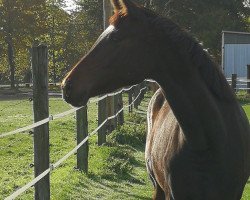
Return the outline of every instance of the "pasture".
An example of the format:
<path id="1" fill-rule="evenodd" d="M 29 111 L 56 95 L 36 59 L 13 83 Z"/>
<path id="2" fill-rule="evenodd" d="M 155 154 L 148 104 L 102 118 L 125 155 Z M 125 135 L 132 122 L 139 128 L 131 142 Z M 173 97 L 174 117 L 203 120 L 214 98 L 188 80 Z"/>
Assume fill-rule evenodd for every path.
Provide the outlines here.
<path id="1" fill-rule="evenodd" d="M 128 114 L 127 109 L 125 112 L 125 125 L 109 135 L 107 144 L 101 147 L 97 147 L 97 137 L 95 136 L 90 139 L 89 169 L 89 174 L 87 175 L 75 169 L 76 164 L 76 160 L 75 156 L 70 157 L 66 162 L 57 169 L 51 173 L 51 193 L 52 199 L 125 199 L 129 200 L 134 199 L 151 199 L 152 193 L 152 186 L 147 175 L 144 162 L 144 143 L 146 132 L 146 116 L 141 114 Z M 25 133 L 8 137 L 0 140 L 0 200 L 9 195 L 16 189 L 24 185 L 33 178 L 33 146 L 32 135 Z M 50 125 L 50 140 L 51 162 L 53 163 L 63 156 L 74 147 L 76 143 L 75 137 L 75 115 L 71 115 L 64 118 L 53 121 Z M 32 123 L 32 103 L 26 99 L 21 100 L 0 101 L 0 133 L 6 132 Z M 50 98 L 50 113 L 56 114 L 70 109 L 70 106 L 58 98 Z M 97 104 L 89 104 L 88 110 L 89 132 L 95 129 L 97 125 Z M 239 98 L 250 120 L 250 100 L 242 93 Z M 139 109 L 145 112 L 151 94 L 147 94 Z M 33 199 L 33 188 L 32 188 L 18 199 Z M 250 183 L 248 183 L 242 199 L 246 200 L 250 199 Z"/>

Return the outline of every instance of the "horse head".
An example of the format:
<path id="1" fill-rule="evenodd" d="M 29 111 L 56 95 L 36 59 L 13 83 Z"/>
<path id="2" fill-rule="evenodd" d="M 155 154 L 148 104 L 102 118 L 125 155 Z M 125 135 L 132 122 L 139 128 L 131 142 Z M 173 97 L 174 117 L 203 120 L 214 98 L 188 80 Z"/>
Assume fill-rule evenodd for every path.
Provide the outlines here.
<path id="1" fill-rule="evenodd" d="M 152 44 L 151 37 L 151 31 L 149 23 L 146 23 L 148 13 L 143 9 L 128 0 L 112 0 L 114 14 L 110 19 L 110 25 L 99 37 L 87 55 L 80 60 L 73 68 L 64 79 L 62 83 L 63 97 L 66 101 L 76 107 L 81 106 L 86 104 L 89 98 L 106 93 L 110 92 L 122 87 L 139 83 L 149 76 L 152 72 L 154 66 L 152 56 L 154 53 L 151 49 Z"/>

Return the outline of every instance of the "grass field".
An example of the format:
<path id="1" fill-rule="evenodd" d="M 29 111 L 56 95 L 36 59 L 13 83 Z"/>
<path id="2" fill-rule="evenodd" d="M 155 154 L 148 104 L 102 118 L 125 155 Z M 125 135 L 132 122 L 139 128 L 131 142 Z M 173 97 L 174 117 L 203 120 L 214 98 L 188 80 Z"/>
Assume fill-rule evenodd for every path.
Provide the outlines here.
<path id="1" fill-rule="evenodd" d="M 123 199 L 127 200 L 138 199 L 151 199 L 153 189 L 146 172 L 144 161 L 144 143 L 146 131 L 146 120 L 144 115 L 136 114 L 130 115 L 126 114 L 126 124 L 108 136 L 108 141 L 107 145 L 100 147 L 97 146 L 97 137 L 95 136 L 90 139 L 89 174 L 87 175 L 75 169 L 76 163 L 76 155 L 71 157 L 57 169 L 51 173 L 51 193 L 52 199 L 58 200 L 75 199 L 84 199 L 88 200 L 101 199 Z M 26 133 L 8 137 L 0 140 L 0 200 L 14 192 L 17 189 L 33 179 L 33 136 Z M 75 124 L 75 116 L 71 115 L 61 119 L 50 122 L 50 148 L 51 162 L 54 163 L 71 150 L 76 145 Z M 7 132 L 32 123 L 32 102 L 25 100 L 0 101 L 0 133 Z M 50 98 L 50 113 L 54 114 L 69 110 L 71 107 L 61 100 L 56 98 Z M 89 104 L 88 111 L 89 131 L 95 130 L 97 124 L 97 104 Z M 241 100 L 244 108 L 250 119 L 250 104 L 247 99 L 241 96 Z M 29 190 L 17 199 L 33 199 L 34 188 Z M 242 200 L 250 200 L 250 183 L 248 182 Z M 145 111 L 149 100 L 148 96 L 139 108 Z"/>
<path id="2" fill-rule="evenodd" d="M 108 136 L 108 144 L 101 147 L 97 147 L 97 136 L 90 138 L 89 174 L 87 175 L 75 169 L 76 163 L 76 156 L 71 157 L 51 174 L 51 193 L 52 199 L 150 199 L 152 191 L 151 184 L 148 179 L 144 163 L 144 144 L 141 142 L 145 139 L 146 123 L 145 118 L 135 114 L 131 115 L 126 114 L 126 124 L 122 127 Z M 17 189 L 33 179 L 33 137 L 27 133 L 25 133 L 1 139 L 0 144 L 0 169 L 0 200 L 12 193 Z M 51 162 L 54 163 L 70 151 L 76 145 L 75 124 L 75 116 L 71 115 L 62 119 L 50 122 L 50 148 Z M 14 100 L 12 101 L 0 101 L 0 134 L 32 123 L 32 103 L 27 100 Z M 50 110 L 51 114 L 60 113 L 72 108 L 60 99 L 50 98 Z M 89 132 L 94 130 L 97 126 L 97 104 L 90 104 L 88 110 Z M 33 187 L 18 199 L 33 199 Z M 148 99 L 142 103 L 141 109 L 146 109 Z M 126 141 L 132 143 L 127 146 Z M 119 144 L 119 140 L 123 145 Z"/>

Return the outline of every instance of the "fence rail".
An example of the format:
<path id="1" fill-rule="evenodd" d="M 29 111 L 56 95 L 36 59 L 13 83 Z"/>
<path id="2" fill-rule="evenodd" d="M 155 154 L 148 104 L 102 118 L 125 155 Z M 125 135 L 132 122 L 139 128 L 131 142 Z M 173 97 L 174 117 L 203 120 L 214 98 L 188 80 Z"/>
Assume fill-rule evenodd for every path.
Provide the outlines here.
<path id="1" fill-rule="evenodd" d="M 230 86 L 236 91 L 246 90 L 249 94 L 250 90 L 250 79 L 246 78 L 237 78 L 237 74 L 232 74 L 232 78 L 227 78 L 227 80 Z"/>
<path id="2" fill-rule="evenodd" d="M 50 115 L 49 117 L 37 122 L 32 124 L 15 130 L 5 133 L 0 134 L 0 138 L 2 138 L 13 135 L 27 131 L 40 126 L 54 120 L 59 119 L 76 112 L 76 111 L 81 109 L 83 107 L 78 107 L 80 108 L 74 108 L 70 110 L 66 111 L 65 112 L 53 115 Z M 104 99 L 108 97 L 117 95 L 130 90 L 136 86 L 137 85 L 134 85 L 128 88 L 124 88 L 118 91 L 119 92 L 110 93 L 95 99 L 90 100 L 89 104 L 90 103 L 96 103 L 99 101 Z"/>
<path id="3" fill-rule="evenodd" d="M 77 152 L 78 154 L 78 150 L 85 145 L 89 138 L 98 132 L 102 128 L 110 121 L 118 117 L 122 113 L 125 108 L 129 108 L 129 111 L 132 112 L 132 104 L 136 109 L 138 105 L 138 100 L 142 100 L 144 94 L 143 94 L 146 89 L 145 84 L 140 85 L 134 85 L 130 87 L 121 89 L 121 90 L 108 94 L 102 96 L 94 99 L 91 99 L 87 105 L 90 103 L 96 103 L 104 100 L 109 97 L 113 97 L 119 95 L 120 95 L 124 92 L 128 92 L 129 98 L 128 96 L 129 101 L 128 105 L 116 108 L 112 116 L 108 116 L 104 120 L 100 122 L 98 127 L 95 130 L 88 134 L 89 133 L 83 134 L 87 136 L 82 138 L 82 140 L 78 141 L 78 144 L 70 151 L 64 156 L 56 162 L 52 164 L 50 163 L 32 180 L 21 188 L 16 191 L 5 199 L 7 200 L 14 199 L 26 191 L 33 186 L 40 183 L 44 177 L 49 177 L 50 172 L 57 168 L 59 166 L 71 156 Z M 50 115 L 47 117 L 30 125 L 21 128 L 5 133 L 0 134 L 0 139 L 10 136 L 25 132 L 29 130 L 38 128 L 49 123 L 50 122 L 64 117 L 77 112 L 84 107 L 74 108 L 64 112 L 54 115 Z M 249 90 L 250 92 L 250 87 L 248 87 L 250 82 L 250 77 L 246 78 L 237 78 L 237 75 L 233 74 L 231 79 L 227 79 L 227 80 L 235 90 Z M 35 188 L 36 195 L 39 191 L 41 194 L 40 188 Z M 44 199 L 50 199 L 50 192 L 48 189 L 47 197 L 49 197 Z M 146 82 L 151 83 L 156 83 L 152 80 L 146 80 Z M 46 187 L 50 188 L 50 184 L 48 180 Z M 246 88 L 237 86 L 242 86 L 246 85 Z M 136 96 L 133 99 L 133 92 Z M 33 84 L 33 88 L 36 86 Z M 36 112 L 35 108 L 33 112 Z M 105 130 L 103 134 L 106 134 Z M 43 135 L 43 132 L 39 133 Z M 49 154 L 47 158 L 49 159 Z M 130 91 L 135 90 L 132 92 Z M 39 199 L 38 197 L 35 198 Z M 47 60 L 44 61 L 47 62 Z M 48 91 L 45 92 L 48 93 Z M 36 132 L 33 133 L 36 134 Z"/>
<path id="4" fill-rule="evenodd" d="M 231 75 L 231 78 L 227 78 L 227 80 L 231 86 L 234 91 L 242 90 L 246 90 L 249 95 L 250 93 L 250 66 L 249 64 L 245 67 L 247 67 L 247 74 L 246 78 L 241 78 L 243 77 L 239 78 L 237 77 L 237 73 L 236 75 L 235 73 Z"/>
<path id="5" fill-rule="evenodd" d="M 73 149 L 55 163 L 54 164 L 50 164 L 50 167 L 24 186 L 16 191 L 11 195 L 4 199 L 6 200 L 10 200 L 14 199 L 36 184 L 38 182 L 52 171 L 55 169 L 71 156 L 84 144 L 85 144 L 88 139 L 93 135 L 110 120 L 115 118 L 126 108 L 127 108 L 135 103 L 135 101 L 139 98 L 142 93 L 142 92 L 146 90 L 146 87 L 143 88 L 139 90 L 141 91 L 139 93 L 134 99 L 131 103 L 125 106 L 121 109 L 114 115 L 107 118 L 103 121 L 101 125 L 98 126 L 95 130 L 88 134 L 89 135 Z M 120 91 L 126 91 L 129 89 L 124 89 Z M 109 95 L 105 95 L 106 97 L 108 96 L 112 94 L 110 94 Z M 74 110 L 78 110 L 76 109 L 71 109 Z M 94 103 L 96 101 L 95 99 Z M 118 93 L 113 93 L 116 94 Z"/>
<path id="6" fill-rule="evenodd" d="M 88 134 L 88 132 L 85 125 L 88 123 L 86 117 L 82 116 L 83 112 L 80 112 L 83 107 L 79 108 L 74 108 L 58 114 L 53 115 L 49 115 L 49 111 L 47 109 L 41 110 L 48 106 L 48 92 L 47 66 L 48 60 L 47 47 L 45 46 L 32 47 L 32 57 L 33 89 L 33 108 L 35 123 L 29 125 L 12 131 L 0 134 L 0 139 L 15 135 L 33 129 L 34 139 L 34 166 L 35 178 L 6 198 L 7 199 L 13 199 L 20 195 L 33 186 L 35 186 L 35 199 L 50 199 L 50 188 L 49 173 L 56 168 L 76 152 L 80 155 L 77 156 L 77 167 L 87 173 L 85 162 L 88 162 L 88 153 L 84 159 L 81 158 L 83 151 L 88 150 L 86 143 L 91 136 L 98 132 L 98 136 L 106 137 L 106 133 L 108 132 L 107 125 L 110 121 L 115 122 L 115 129 L 117 124 L 121 125 L 124 119 L 123 114 L 123 110 L 128 107 L 130 112 L 132 110 L 132 105 L 138 106 L 144 95 L 145 90 L 147 88 L 145 84 L 134 85 L 109 94 L 107 94 L 98 98 L 90 99 L 87 105 L 91 103 L 96 103 L 102 101 L 106 101 L 110 97 L 116 97 L 112 113 L 108 113 L 104 119 L 98 123 L 99 125 L 94 131 Z M 74 113 L 77 115 L 76 121 L 77 125 L 77 146 L 56 162 L 51 165 L 49 161 L 50 157 L 49 150 L 45 155 L 44 151 L 45 147 L 48 150 L 49 142 L 49 134 L 48 130 L 49 122 L 50 122 L 64 117 Z M 122 97 L 122 92 L 128 92 L 129 96 L 129 101 L 128 105 L 123 106 Z M 41 102 L 40 91 L 42 91 L 44 99 Z M 41 78 L 41 70 L 44 72 L 43 76 Z M 111 121 L 117 118 L 119 119 L 115 121 Z M 100 132 L 100 128 L 105 131 Z M 47 164 L 43 164 L 45 159 Z M 101 110 L 99 109 L 98 114 L 99 115 Z M 42 105 L 44 101 L 46 104 Z M 152 82 L 149 79 L 148 82 Z M 86 113 L 86 108 L 84 112 Z"/>

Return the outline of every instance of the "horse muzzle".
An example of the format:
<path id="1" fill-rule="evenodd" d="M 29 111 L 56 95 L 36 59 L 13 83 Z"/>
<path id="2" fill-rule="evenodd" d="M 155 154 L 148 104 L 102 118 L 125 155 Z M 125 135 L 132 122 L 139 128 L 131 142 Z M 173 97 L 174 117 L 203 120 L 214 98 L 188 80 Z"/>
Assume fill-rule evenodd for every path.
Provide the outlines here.
<path id="1" fill-rule="evenodd" d="M 79 107 L 84 106 L 86 105 L 89 99 L 89 98 L 86 92 L 82 92 L 79 94 L 75 94 L 73 86 L 71 82 L 69 81 L 67 81 L 61 86 L 62 90 L 62 98 L 68 103 L 75 107 Z"/>

